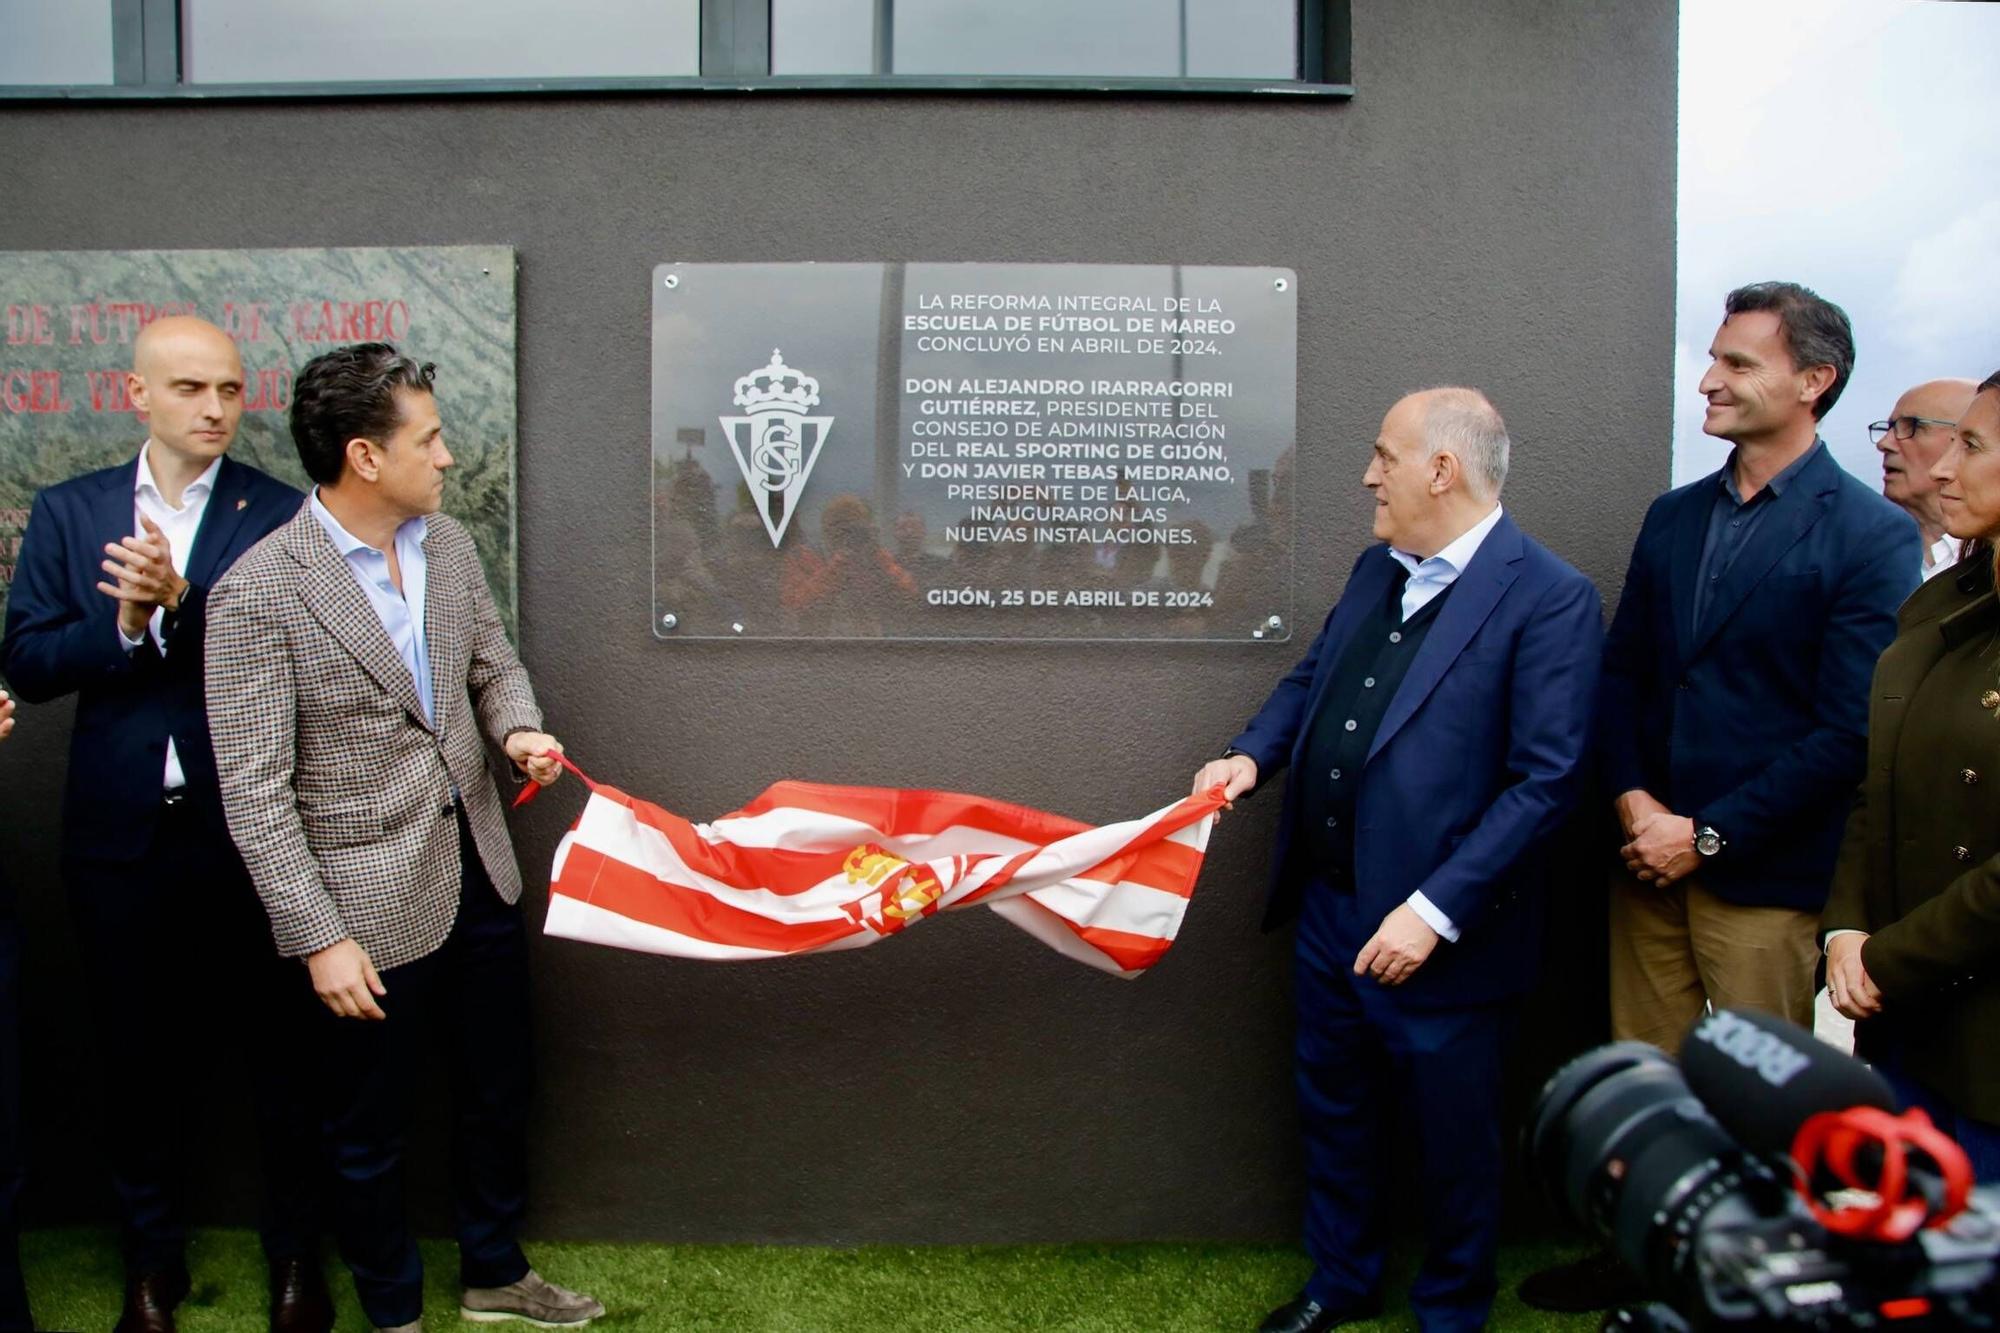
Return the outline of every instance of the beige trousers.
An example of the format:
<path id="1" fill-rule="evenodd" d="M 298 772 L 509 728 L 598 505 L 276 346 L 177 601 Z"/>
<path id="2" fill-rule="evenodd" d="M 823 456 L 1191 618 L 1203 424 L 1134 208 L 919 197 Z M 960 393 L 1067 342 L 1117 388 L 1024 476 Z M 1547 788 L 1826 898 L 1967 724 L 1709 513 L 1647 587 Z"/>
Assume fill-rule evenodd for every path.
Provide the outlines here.
<path id="1" fill-rule="evenodd" d="M 1642 883 L 1618 866 L 1612 873 L 1609 917 L 1611 1026 L 1614 1038 L 1643 1040 L 1677 1055 L 1683 1037 L 1706 1008 L 1740 1007 L 1776 1014 L 1811 1029 L 1814 1022 L 1814 975 L 1820 952 L 1817 945 L 1818 914 L 1786 908 L 1741 906 L 1718 899 L 1691 877 L 1664 888 Z"/>

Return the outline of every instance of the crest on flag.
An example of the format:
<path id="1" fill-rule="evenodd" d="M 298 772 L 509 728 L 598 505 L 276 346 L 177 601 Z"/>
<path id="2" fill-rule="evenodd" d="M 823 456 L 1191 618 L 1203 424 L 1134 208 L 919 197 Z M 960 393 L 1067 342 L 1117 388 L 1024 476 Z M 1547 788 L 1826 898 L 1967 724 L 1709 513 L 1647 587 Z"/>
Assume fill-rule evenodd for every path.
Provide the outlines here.
<path id="1" fill-rule="evenodd" d="M 779 545 L 796 510 L 798 498 L 815 465 L 834 418 L 806 414 L 819 403 L 818 380 L 784 364 L 780 350 L 774 349 L 769 365 L 737 379 L 733 402 L 746 410 L 747 415 L 719 417 L 758 512 L 775 548 Z"/>

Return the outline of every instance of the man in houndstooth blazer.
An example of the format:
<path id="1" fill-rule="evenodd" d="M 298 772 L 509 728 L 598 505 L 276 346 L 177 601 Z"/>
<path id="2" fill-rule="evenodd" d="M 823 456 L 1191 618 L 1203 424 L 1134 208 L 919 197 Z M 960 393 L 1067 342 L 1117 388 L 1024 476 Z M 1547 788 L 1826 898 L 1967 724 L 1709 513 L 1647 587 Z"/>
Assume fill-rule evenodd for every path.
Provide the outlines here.
<path id="1" fill-rule="evenodd" d="M 225 812 L 283 954 L 305 959 L 320 999 L 336 1231 L 363 1307 L 378 1329 L 418 1329 L 423 1277 L 402 1207 L 401 1150 L 412 1088 L 433 1058 L 423 1030 L 433 1015 L 451 1027 L 458 1101 L 454 1156 L 463 1305 L 467 1314 L 576 1326 L 603 1312 L 599 1303 L 546 1282 L 531 1269 L 515 1238 L 526 1203 L 525 1140 L 531 1053 L 521 882 L 488 759 L 488 740 L 540 783 L 559 773 L 526 672 L 505 633 L 469 534 L 437 511 L 449 455 L 431 388 L 434 372 L 382 344 L 357 344 L 314 358 L 296 379 L 290 429 L 316 489 L 298 517 L 250 550 L 209 596 L 208 701 Z"/>
<path id="2" fill-rule="evenodd" d="M 504 902 L 517 903 L 523 887 L 485 745 L 541 730 L 542 720 L 527 675 L 506 636 L 469 534 L 448 516 L 430 516 L 422 545 L 429 565 L 425 628 L 436 693 L 437 721 L 427 719 L 416 685 L 346 562 L 310 506 L 248 554 L 216 592 L 226 616 L 212 620 L 208 667 L 211 715 L 231 832 L 265 902 L 280 953 L 305 958 L 351 938 L 380 973 L 429 955 L 444 943 L 458 912 L 460 871 L 457 817 L 461 803 L 483 869 Z"/>

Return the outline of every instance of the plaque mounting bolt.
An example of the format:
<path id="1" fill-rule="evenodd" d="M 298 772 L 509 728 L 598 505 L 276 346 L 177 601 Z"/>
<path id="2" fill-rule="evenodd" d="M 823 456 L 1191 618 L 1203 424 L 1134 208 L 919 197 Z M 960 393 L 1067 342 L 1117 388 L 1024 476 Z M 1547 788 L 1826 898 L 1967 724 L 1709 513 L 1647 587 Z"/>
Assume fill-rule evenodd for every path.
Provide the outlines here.
<path id="1" fill-rule="evenodd" d="M 1267 627 L 1272 630 L 1280 630 L 1283 626 L 1283 622 L 1281 617 L 1277 615 L 1271 615 L 1266 622 Z"/>
<path id="2" fill-rule="evenodd" d="M 669 290 L 678 287 L 680 280 L 678 274 L 669 274 L 664 279 L 664 284 Z"/>
<path id="3" fill-rule="evenodd" d="M 744 632 L 744 626 L 739 622 L 731 624 L 732 633 L 740 634 Z"/>
<path id="4" fill-rule="evenodd" d="M 1287 279 L 1282 276 L 1274 280 L 1274 289 L 1279 292 L 1287 291 L 1289 287 L 1289 283 Z"/>
<path id="5" fill-rule="evenodd" d="M 666 613 L 661 618 L 661 625 L 663 629 L 670 630 L 676 628 L 678 621 L 677 616 L 672 613 Z"/>

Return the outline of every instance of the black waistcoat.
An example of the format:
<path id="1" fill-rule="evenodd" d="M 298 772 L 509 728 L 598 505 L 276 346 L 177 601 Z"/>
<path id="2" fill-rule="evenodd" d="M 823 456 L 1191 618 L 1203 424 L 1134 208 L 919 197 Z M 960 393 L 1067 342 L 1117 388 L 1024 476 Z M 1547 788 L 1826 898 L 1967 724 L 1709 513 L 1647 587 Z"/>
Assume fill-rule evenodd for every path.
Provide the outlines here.
<path id="1" fill-rule="evenodd" d="M 1301 784 L 1300 835 L 1293 854 L 1308 858 L 1302 868 L 1342 890 L 1353 886 L 1354 820 L 1358 786 L 1366 759 L 1389 705 L 1455 584 L 1431 599 L 1407 621 L 1401 619 L 1401 599 L 1406 576 L 1394 580 L 1383 600 L 1356 629 L 1334 668 L 1317 714 L 1312 719 L 1295 780 Z"/>

